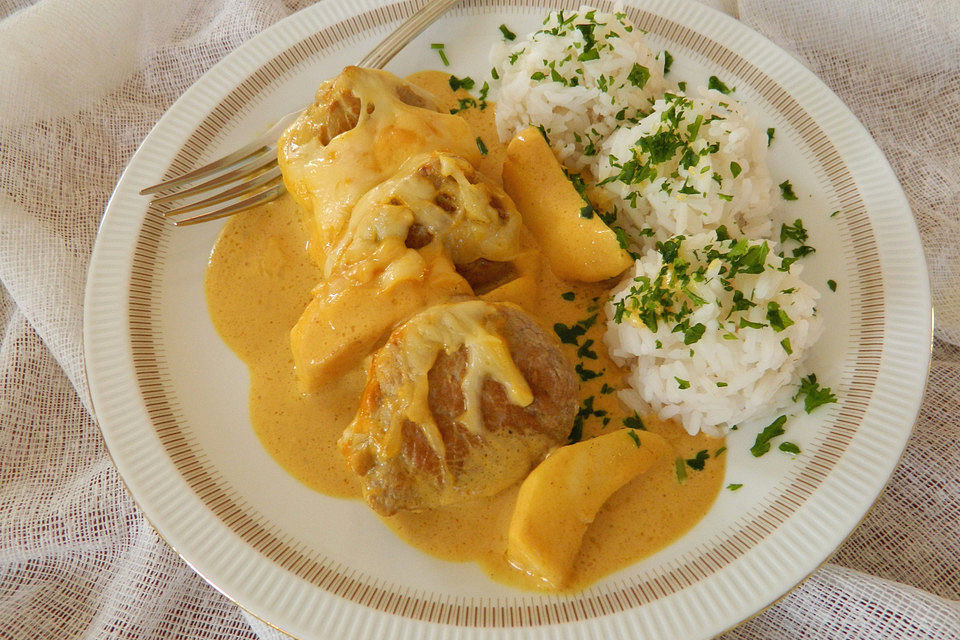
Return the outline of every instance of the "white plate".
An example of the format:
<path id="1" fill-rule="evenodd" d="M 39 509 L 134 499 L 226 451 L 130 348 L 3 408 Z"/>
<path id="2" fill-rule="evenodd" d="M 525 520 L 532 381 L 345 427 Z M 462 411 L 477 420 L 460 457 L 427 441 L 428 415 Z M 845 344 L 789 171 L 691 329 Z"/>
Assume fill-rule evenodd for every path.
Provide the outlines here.
<path id="1" fill-rule="evenodd" d="M 670 547 L 572 597 L 520 593 L 491 581 L 475 565 L 436 561 L 397 540 L 363 504 L 317 495 L 287 475 L 261 448 L 248 421 L 246 370 L 217 336 L 208 317 L 203 288 L 206 261 L 220 224 L 178 230 L 161 220 L 137 192 L 141 187 L 232 150 L 294 106 L 308 102 L 318 84 L 369 49 L 419 3 L 409 2 L 381 6 L 369 0 L 327 0 L 278 23 L 228 56 L 187 91 L 151 132 L 123 175 L 106 212 L 91 263 L 86 298 L 84 335 L 87 372 L 101 430 L 127 487 L 159 532 L 201 575 L 251 613 L 299 638 L 705 638 L 731 627 L 777 599 L 822 563 L 857 524 L 890 476 L 915 421 L 926 378 L 931 338 L 931 309 L 926 271 L 914 220 L 890 167 L 864 129 L 830 91 L 787 54 L 729 17 L 690 2 L 650 0 L 626 10 L 633 21 L 648 30 L 651 47 L 668 49 L 676 59 L 670 78 L 701 85 L 711 73 L 728 82 L 764 127 L 776 127 L 770 167 L 778 182 L 789 177 L 801 199 L 780 208 L 785 219 L 803 218 L 818 253 L 806 259 L 805 279 L 820 288 L 827 331 L 812 353 L 810 367 L 840 400 L 792 423 L 790 435 L 804 450 L 795 460 L 778 452 L 756 460 L 747 453 L 755 431 L 745 428 L 730 436 L 727 482 L 744 483 L 739 492 L 723 491 L 706 518 Z M 487 50 L 503 22 L 519 34 L 536 27 L 548 7 L 576 8 L 576 2 L 500 0 L 466 3 L 432 26 L 389 67 L 399 74 L 441 66 L 429 43 L 444 41 L 454 74 L 480 76 L 487 71 Z M 837 294 L 827 291 L 826 279 L 838 282 Z"/>

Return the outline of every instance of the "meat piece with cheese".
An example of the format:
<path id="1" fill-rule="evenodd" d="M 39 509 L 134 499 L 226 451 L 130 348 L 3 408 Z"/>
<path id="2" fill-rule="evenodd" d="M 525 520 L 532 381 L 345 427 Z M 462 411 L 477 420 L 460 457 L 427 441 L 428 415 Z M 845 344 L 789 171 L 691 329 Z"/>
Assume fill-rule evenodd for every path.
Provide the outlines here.
<path id="1" fill-rule="evenodd" d="M 474 163 L 479 162 L 479 154 L 469 127 L 461 117 L 440 111 L 432 95 L 388 72 L 349 66 L 337 77 L 320 84 L 314 103 L 281 135 L 278 145 L 278 159 L 285 185 L 303 211 L 305 227 L 311 232 L 311 254 L 319 263 L 330 247 L 340 239 L 356 202 L 367 191 L 390 177 L 412 155 L 439 150 L 454 153 Z"/>
<path id="2" fill-rule="evenodd" d="M 420 309 L 458 296 L 489 293 L 498 300 L 511 299 L 510 291 L 499 289 L 505 282 L 532 283 L 540 264 L 533 257 L 532 239 L 525 238 L 520 216 L 507 195 L 463 158 L 441 151 L 413 156 L 390 178 L 360 198 L 339 241 L 326 256 L 327 276 L 314 290 L 313 297 L 291 333 L 291 345 L 301 391 L 315 392 L 324 382 L 358 364 L 385 340 L 392 329 Z"/>
<path id="3" fill-rule="evenodd" d="M 351 469 L 363 477 L 364 497 L 373 509 L 386 516 L 401 510 L 422 510 L 456 503 L 473 496 L 491 496 L 521 480 L 552 449 L 566 441 L 577 407 L 577 383 L 575 373 L 552 338 L 521 310 L 513 305 L 472 300 L 429 307 L 398 328 L 381 349 L 374 354 L 356 418 L 340 437 L 339 447 Z"/>
<path id="4" fill-rule="evenodd" d="M 474 288 L 493 279 L 507 268 L 505 264 L 517 258 L 521 251 L 521 218 L 511 200 L 500 187 L 484 176 L 465 158 L 441 151 L 411 156 L 394 175 L 362 196 L 355 206 L 345 232 L 326 258 L 326 272 L 331 273 L 364 260 L 386 242 L 403 242 L 408 248 L 419 249 L 436 241 Z"/>

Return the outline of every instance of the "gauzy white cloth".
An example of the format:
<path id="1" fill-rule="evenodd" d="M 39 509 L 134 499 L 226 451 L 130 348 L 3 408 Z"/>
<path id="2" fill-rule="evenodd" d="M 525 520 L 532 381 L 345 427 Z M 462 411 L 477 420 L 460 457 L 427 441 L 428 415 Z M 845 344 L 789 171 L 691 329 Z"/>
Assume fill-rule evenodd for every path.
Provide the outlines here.
<path id="1" fill-rule="evenodd" d="M 0 637 L 18 639 L 59 638 L 279 638 L 283 635 L 245 614 L 196 575 L 159 539 L 125 492 L 95 426 L 83 372 L 81 334 L 83 285 L 101 213 L 126 161 L 165 109 L 212 64 L 265 27 L 309 3 L 290 0 L 8 0 L 0 2 L 0 399 Z M 933 364 L 919 421 L 895 474 L 874 508 L 829 563 L 774 606 L 729 632 L 727 638 L 960 638 L 960 220 L 960 1 L 951 0 L 715 0 L 707 3 L 729 12 L 791 52 L 840 95 L 876 138 L 901 180 L 920 228 L 931 275 L 937 319 Z"/>

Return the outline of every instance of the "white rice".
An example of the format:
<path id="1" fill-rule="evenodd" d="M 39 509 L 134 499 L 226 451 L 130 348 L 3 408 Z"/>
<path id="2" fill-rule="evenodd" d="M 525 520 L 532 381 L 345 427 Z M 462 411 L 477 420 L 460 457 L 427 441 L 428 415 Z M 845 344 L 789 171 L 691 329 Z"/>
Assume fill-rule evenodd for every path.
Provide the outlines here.
<path id="1" fill-rule="evenodd" d="M 669 92 L 654 103 L 653 112 L 634 125 L 622 127 L 607 139 L 599 155 L 595 173 L 620 214 L 621 223 L 637 232 L 645 228 L 651 230 L 645 248 L 651 248 L 657 240 L 662 241 L 679 234 L 691 235 L 725 226 L 731 237 L 769 238 L 772 228 L 770 213 L 775 189 L 766 164 L 767 138 L 732 99 L 715 90 L 703 90 L 701 98 L 688 98 L 681 91 Z M 644 178 L 623 178 L 630 174 L 637 175 L 631 167 L 649 167 Z M 662 150 L 659 157 L 644 149 L 644 145 Z"/>
<path id="2" fill-rule="evenodd" d="M 688 432 L 722 435 L 734 424 L 767 415 L 788 404 L 799 380 L 803 355 L 820 334 L 820 320 L 815 311 L 819 293 L 800 279 L 801 265 L 794 263 L 781 272 L 782 261 L 775 242 L 759 240 L 740 241 L 758 249 L 765 243 L 769 249 L 760 274 L 741 271 L 728 278 L 730 261 L 722 255 L 730 252 L 735 240 L 717 241 L 715 232 L 708 232 L 680 240 L 676 260 L 667 263 L 660 251 L 650 250 L 641 258 L 616 290 L 606 310 L 609 320 L 605 340 L 616 363 L 630 370 L 626 377 L 631 389 L 620 393 L 623 401 L 637 409 L 649 407 L 664 419 L 679 418 Z M 658 283 L 671 292 L 674 302 L 666 311 L 679 311 L 685 304 L 691 311 L 685 318 L 687 328 L 703 325 L 702 335 L 675 330 L 682 321 L 660 310 L 654 332 L 632 305 L 657 288 Z M 741 310 L 734 309 L 734 293 L 738 291 L 753 305 Z M 787 320 L 771 322 L 771 308 L 783 311 Z M 679 273 L 685 261 L 687 274 L 703 273 L 688 280 Z M 710 248 L 722 254 L 711 258 Z M 644 277 L 653 286 L 645 286 Z"/>
<path id="3" fill-rule="evenodd" d="M 708 88 L 691 97 L 664 82 L 662 64 L 622 14 L 605 14 L 582 7 L 577 13 L 551 14 L 540 31 L 495 48 L 491 57 L 500 81 L 494 85 L 499 133 L 504 140 L 530 124 L 541 126 L 566 169 L 581 173 L 600 209 L 616 213 L 617 225 L 627 229 L 640 256 L 607 305 L 608 325 L 605 338 L 613 358 L 629 372 L 620 398 L 631 408 L 681 422 L 689 433 L 723 434 L 734 424 L 767 416 L 791 402 L 805 353 L 821 332 L 815 306 L 820 294 L 800 280 L 801 264 L 784 265 L 773 233 L 772 210 L 778 199 L 766 162 L 768 139 L 732 97 Z M 630 306 L 661 291 L 673 296 L 646 310 Z M 742 252 L 754 261 L 732 276 L 729 269 Z M 579 61 L 590 33 L 595 44 L 596 59 Z M 643 87 L 627 79 L 636 64 L 645 69 Z"/>
<path id="4" fill-rule="evenodd" d="M 501 139 L 506 140 L 529 125 L 542 126 L 559 158 L 570 170 L 579 171 L 591 166 L 602 143 L 624 119 L 649 112 L 653 98 L 664 91 L 663 65 L 645 44 L 641 31 L 629 23 L 623 14 L 610 14 L 583 7 L 577 12 L 551 13 L 541 29 L 524 38 L 493 48 L 491 61 L 499 77 L 493 88 L 497 95 L 497 125 Z M 588 33 L 592 37 L 593 45 L 588 47 Z"/>

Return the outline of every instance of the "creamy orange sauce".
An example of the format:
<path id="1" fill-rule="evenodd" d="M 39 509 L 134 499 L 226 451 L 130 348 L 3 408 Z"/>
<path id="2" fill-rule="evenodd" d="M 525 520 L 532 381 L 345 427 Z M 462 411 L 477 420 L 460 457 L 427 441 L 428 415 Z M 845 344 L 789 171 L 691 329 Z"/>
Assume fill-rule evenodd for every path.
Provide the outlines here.
<path id="1" fill-rule="evenodd" d="M 290 346 L 290 330 L 311 298 L 311 290 L 322 278 L 321 270 L 307 255 L 308 234 L 303 230 L 297 206 L 289 196 L 234 217 L 226 224 L 212 252 L 205 282 L 210 315 L 222 338 L 250 368 L 250 419 L 263 446 L 282 467 L 304 484 L 329 496 L 360 499 L 360 479 L 347 468 L 335 442 L 354 416 L 365 379 L 366 361 L 309 396 L 299 393 Z M 724 441 L 701 435 L 690 437 L 679 425 L 643 416 L 645 427 L 669 440 L 681 462 L 706 449 L 710 456 L 701 472 L 686 466 L 686 480 L 679 482 L 673 459 L 643 474 L 614 493 L 588 529 L 568 588 L 573 592 L 668 545 L 702 518 L 716 497 L 724 477 L 725 455 L 716 455 Z M 513 569 L 505 560 L 507 532 L 518 486 L 494 496 L 421 513 L 400 513 L 382 520 L 403 540 L 425 552 L 447 560 L 477 562 L 496 580 L 522 588 L 539 589 L 543 585 Z M 592 339 L 586 351 L 573 344 L 561 345 L 569 359 L 603 375 L 581 382 L 580 404 L 592 402 L 592 412 L 583 422 L 584 439 L 624 427 L 624 419 L 635 415 L 618 401 L 613 390 L 622 386 L 620 371 L 606 353 L 602 338 L 605 321 L 600 307 L 612 283 L 588 284 L 560 281 L 545 264 L 541 269 L 536 297 L 523 306 L 550 332 L 556 322 L 569 326 L 597 314 L 593 324 L 579 340 L 580 347 Z M 491 108 L 460 113 L 488 149 L 478 168 L 498 182 L 506 147 L 498 142 Z M 455 106 L 456 98 L 441 72 L 421 72 L 409 80 L 434 94 L 441 103 Z"/>

